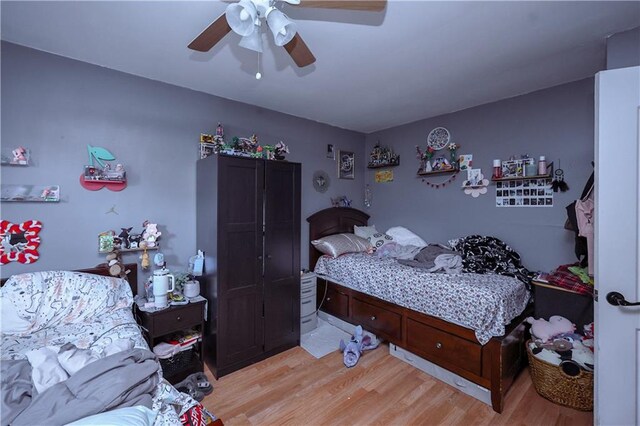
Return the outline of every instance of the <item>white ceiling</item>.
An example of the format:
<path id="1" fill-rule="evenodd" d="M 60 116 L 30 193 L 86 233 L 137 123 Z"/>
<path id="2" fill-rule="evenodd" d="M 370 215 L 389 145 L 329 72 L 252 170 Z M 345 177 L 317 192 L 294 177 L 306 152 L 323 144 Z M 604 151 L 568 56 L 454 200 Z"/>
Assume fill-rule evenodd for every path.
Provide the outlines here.
<path id="1" fill-rule="evenodd" d="M 307 9 L 284 5 L 281 9 L 298 23 L 299 32 L 317 57 L 317 63 L 299 70 L 284 50 L 275 46 L 270 36 L 262 61 L 262 80 L 256 81 L 257 54 L 238 46 L 239 36 L 231 33 L 208 53 L 193 52 L 185 47 L 197 34 L 224 11 L 226 3 L 213 1 L 45 2 L 2 2 L 2 39 L 75 59 L 353 130 L 366 133 L 470 107 L 593 75 L 603 67 L 607 35 L 640 25 L 640 2 L 468 2 L 390 1 L 384 12 L 365 12 Z"/>

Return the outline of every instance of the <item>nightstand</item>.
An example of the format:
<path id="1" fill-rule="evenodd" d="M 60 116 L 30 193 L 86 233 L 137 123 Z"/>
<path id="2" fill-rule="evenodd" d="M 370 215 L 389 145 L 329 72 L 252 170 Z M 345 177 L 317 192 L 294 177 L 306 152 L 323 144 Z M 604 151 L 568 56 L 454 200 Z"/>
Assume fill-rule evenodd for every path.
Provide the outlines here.
<path id="1" fill-rule="evenodd" d="M 177 353 L 170 359 L 160 359 L 164 378 L 173 384 L 180 382 L 190 374 L 203 371 L 203 358 L 204 318 L 205 300 L 176 306 L 154 312 L 145 312 L 135 308 L 141 326 L 146 329 L 144 336 L 151 349 L 157 344 L 166 340 L 177 332 L 193 329 L 202 333 L 202 338 L 189 350 Z"/>

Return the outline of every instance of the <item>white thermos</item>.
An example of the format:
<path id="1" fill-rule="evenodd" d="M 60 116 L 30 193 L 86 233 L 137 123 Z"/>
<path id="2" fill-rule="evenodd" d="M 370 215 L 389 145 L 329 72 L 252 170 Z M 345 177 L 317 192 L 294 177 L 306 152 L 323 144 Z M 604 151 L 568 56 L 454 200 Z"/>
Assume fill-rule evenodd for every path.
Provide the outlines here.
<path id="1" fill-rule="evenodd" d="M 158 269 L 153 272 L 153 279 L 152 283 L 153 289 L 155 307 L 160 308 L 165 308 L 168 304 L 168 293 L 174 291 L 175 287 L 175 277 L 169 273 L 169 270 L 163 267 L 162 269 Z"/>

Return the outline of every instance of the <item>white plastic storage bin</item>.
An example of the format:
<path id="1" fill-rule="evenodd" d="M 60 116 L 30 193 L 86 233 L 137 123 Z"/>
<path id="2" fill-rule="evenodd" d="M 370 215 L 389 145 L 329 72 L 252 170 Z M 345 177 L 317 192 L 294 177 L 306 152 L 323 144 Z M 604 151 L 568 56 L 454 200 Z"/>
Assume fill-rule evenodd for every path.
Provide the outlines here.
<path id="1" fill-rule="evenodd" d="M 301 278 L 301 314 L 300 333 L 304 334 L 313 330 L 317 327 L 316 298 L 316 275 L 313 273 L 304 273 Z"/>

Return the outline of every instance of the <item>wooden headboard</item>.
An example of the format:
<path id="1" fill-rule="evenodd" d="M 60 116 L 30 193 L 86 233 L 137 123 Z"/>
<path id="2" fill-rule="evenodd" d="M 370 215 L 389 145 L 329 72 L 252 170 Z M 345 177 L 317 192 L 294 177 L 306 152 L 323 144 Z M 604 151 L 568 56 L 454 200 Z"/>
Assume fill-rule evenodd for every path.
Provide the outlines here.
<path id="1" fill-rule="evenodd" d="M 130 270 L 130 272 L 127 276 L 127 280 L 131 288 L 134 297 L 137 293 L 138 286 L 137 283 L 137 263 L 131 263 L 129 264 L 125 264 L 125 270 Z M 74 272 L 80 272 L 104 276 L 111 276 L 105 263 L 92 268 L 77 270 Z M 2 278 L 0 281 L 0 285 L 3 286 L 8 279 L 9 278 Z"/>
<path id="2" fill-rule="evenodd" d="M 317 212 L 307 218 L 309 225 L 309 240 L 312 241 L 327 236 L 340 233 L 353 233 L 354 226 L 366 226 L 370 216 L 366 213 L 353 208 L 341 207 L 332 207 Z M 322 254 L 309 242 L 309 268 L 313 270 L 317 261 Z"/>

